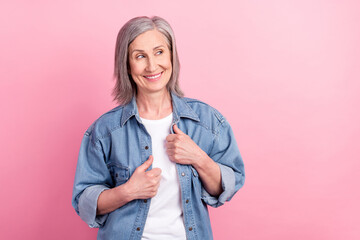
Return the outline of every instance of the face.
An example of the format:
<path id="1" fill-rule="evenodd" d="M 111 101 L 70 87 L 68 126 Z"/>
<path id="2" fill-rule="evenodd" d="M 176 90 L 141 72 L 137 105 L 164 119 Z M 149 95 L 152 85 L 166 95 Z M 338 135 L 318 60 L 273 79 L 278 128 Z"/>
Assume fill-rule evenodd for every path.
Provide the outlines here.
<path id="1" fill-rule="evenodd" d="M 138 94 L 150 94 L 156 92 L 167 92 L 166 86 L 170 79 L 172 73 L 171 54 L 170 50 L 169 50 L 165 36 L 157 30 L 150 30 L 136 37 L 129 47 L 129 57 L 130 73 L 137 86 Z"/>

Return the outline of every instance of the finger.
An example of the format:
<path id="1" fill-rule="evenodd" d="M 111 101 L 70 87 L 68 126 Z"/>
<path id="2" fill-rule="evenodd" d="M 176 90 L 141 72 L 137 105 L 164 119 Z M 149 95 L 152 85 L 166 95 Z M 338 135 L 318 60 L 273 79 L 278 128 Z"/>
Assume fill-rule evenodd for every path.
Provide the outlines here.
<path id="1" fill-rule="evenodd" d="M 172 152 L 167 152 L 169 160 L 172 162 L 175 162 L 174 153 Z"/>
<path id="2" fill-rule="evenodd" d="M 172 148 L 167 148 L 166 150 L 166 154 L 167 154 L 169 158 L 173 156 L 174 154 L 174 148 L 170 149 Z"/>
<path id="3" fill-rule="evenodd" d="M 155 187 L 156 189 L 157 191 L 160 185 L 160 178 L 159 180 Z"/>
<path id="4" fill-rule="evenodd" d="M 148 175 L 153 177 L 157 177 L 157 176 L 161 175 L 162 170 L 159 168 L 153 168 L 152 170 L 148 171 Z"/>
<path id="5" fill-rule="evenodd" d="M 170 156 L 172 157 L 169 157 L 169 160 L 174 163 L 180 163 L 174 156 Z"/>
<path id="6" fill-rule="evenodd" d="M 176 148 L 176 147 L 174 143 L 175 142 L 166 142 L 165 147 L 165 149 L 172 149 Z"/>
<path id="7" fill-rule="evenodd" d="M 161 175 L 160 175 L 156 177 L 156 181 L 157 181 L 159 185 L 162 177 Z"/>
<path id="8" fill-rule="evenodd" d="M 171 142 L 175 140 L 176 138 L 176 134 L 170 134 L 166 137 L 166 141 L 169 142 Z"/>
<path id="9" fill-rule="evenodd" d="M 154 185 L 157 189 L 158 188 L 159 184 L 160 186 L 161 176 L 156 176 L 158 177 L 153 178 L 154 183 L 153 187 Z"/>
<path id="10" fill-rule="evenodd" d="M 176 124 L 174 124 L 173 129 L 176 134 L 186 134 L 184 133 L 180 130 Z"/>
<path id="11" fill-rule="evenodd" d="M 146 161 L 136 169 L 140 169 L 138 170 L 145 172 L 151 165 L 153 162 L 153 157 L 154 156 L 150 155 L 147 161 Z"/>

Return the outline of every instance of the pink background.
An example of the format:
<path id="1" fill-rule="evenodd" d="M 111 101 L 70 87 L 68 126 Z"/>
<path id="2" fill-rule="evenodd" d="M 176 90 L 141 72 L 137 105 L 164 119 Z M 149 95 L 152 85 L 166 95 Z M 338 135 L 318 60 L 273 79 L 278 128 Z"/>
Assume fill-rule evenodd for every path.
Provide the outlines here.
<path id="1" fill-rule="evenodd" d="M 360 169 L 360 110 L 360 1 L 311 0 L 299 1 L 198 1 L 122 1 L 36 1 L 1 1 L 0 6 L 0 145 L 1 149 L 0 174 L 0 225 L 1 239 L 95 239 L 97 230 L 88 228 L 71 207 L 72 186 L 80 143 L 86 128 L 101 114 L 115 106 L 110 95 L 114 83 L 112 79 L 114 47 L 118 30 L 130 18 L 141 15 L 160 15 L 170 22 L 176 34 L 182 67 L 181 85 L 187 96 L 200 99 L 219 109 L 227 118 L 233 127 L 245 164 L 247 178 L 245 185 L 231 201 L 219 209 L 210 209 L 215 239 L 360 239 L 359 173 Z"/>

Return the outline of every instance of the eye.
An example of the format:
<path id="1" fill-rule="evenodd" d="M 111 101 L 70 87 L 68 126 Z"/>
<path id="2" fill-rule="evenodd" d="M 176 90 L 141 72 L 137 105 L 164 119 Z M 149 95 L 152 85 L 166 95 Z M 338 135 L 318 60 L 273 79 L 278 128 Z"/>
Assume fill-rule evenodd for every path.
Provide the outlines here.
<path id="1" fill-rule="evenodd" d="M 160 50 L 156 52 L 156 55 L 161 55 L 163 52 L 163 50 Z"/>
<path id="2" fill-rule="evenodd" d="M 136 58 L 136 59 L 140 59 L 146 57 L 144 55 L 140 54 L 141 55 L 137 55 Z"/>

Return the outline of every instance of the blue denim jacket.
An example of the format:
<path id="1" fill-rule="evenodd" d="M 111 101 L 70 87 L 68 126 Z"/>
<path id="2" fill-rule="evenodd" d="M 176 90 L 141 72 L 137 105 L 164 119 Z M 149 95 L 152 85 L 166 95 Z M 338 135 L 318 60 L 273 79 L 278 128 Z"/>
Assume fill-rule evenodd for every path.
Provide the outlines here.
<path id="1" fill-rule="evenodd" d="M 138 112 L 135 97 L 129 104 L 117 107 L 101 116 L 98 120 L 94 122 L 86 132 L 83 138 L 80 150 L 73 189 L 72 204 L 78 214 L 91 227 L 99 227 L 98 239 L 141 239 L 151 199 L 145 201 L 140 199 L 134 200 L 106 215 L 96 215 L 97 201 L 98 197 L 102 191 L 124 184 L 131 176 L 136 168 L 146 161 L 152 153 L 152 146 L 151 139 L 140 119 Z M 245 177 L 243 164 L 234 135 L 228 122 L 217 110 L 202 102 L 194 99 L 184 98 L 171 94 L 173 107 L 173 124 L 177 124 L 182 131 L 191 137 L 193 141 L 215 161 L 220 166 L 223 192 L 217 197 L 211 196 L 203 187 L 196 169 L 190 165 L 177 164 L 177 172 L 180 183 L 184 222 L 188 240 L 200 240 L 213 239 L 207 205 L 218 207 L 229 201 L 238 190 L 243 186 Z"/>

